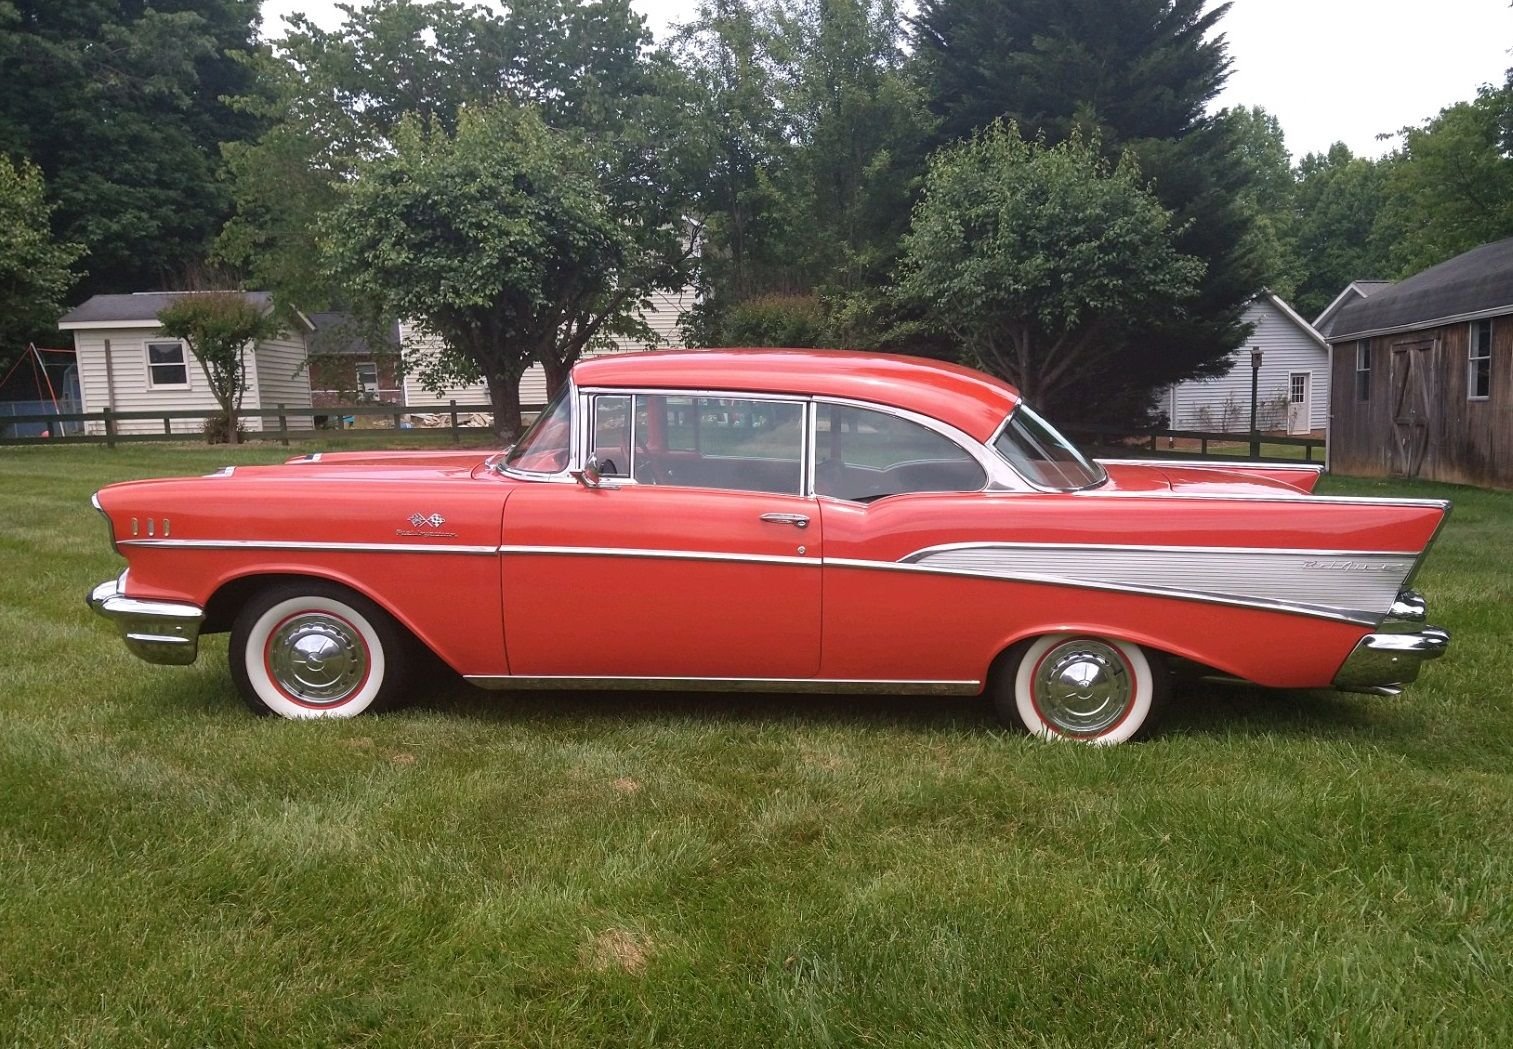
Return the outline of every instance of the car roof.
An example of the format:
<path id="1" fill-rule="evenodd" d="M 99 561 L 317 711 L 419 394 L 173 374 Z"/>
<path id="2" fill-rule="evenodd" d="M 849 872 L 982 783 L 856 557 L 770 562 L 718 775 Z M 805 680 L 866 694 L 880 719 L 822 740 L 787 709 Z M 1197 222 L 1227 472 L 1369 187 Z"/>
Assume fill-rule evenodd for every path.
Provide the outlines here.
<path id="1" fill-rule="evenodd" d="M 741 349 L 679 350 L 597 356 L 580 360 L 573 372 L 574 383 L 583 387 L 641 387 L 826 396 L 871 402 L 909 410 L 947 423 L 986 443 L 1021 398 L 1013 386 L 978 371 L 955 364 L 915 357 L 850 350 Z"/>

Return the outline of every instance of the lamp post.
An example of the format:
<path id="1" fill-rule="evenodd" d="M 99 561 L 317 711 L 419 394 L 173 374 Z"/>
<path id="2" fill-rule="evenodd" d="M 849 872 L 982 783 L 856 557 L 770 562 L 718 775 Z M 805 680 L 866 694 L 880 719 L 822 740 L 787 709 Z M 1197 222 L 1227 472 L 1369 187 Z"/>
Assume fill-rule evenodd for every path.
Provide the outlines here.
<path id="1" fill-rule="evenodd" d="M 1258 394 L 1259 374 L 1263 360 L 1263 353 L 1258 347 L 1251 347 L 1251 364 L 1252 372 L 1250 418 L 1250 459 L 1260 459 L 1260 443 L 1258 429 Z"/>

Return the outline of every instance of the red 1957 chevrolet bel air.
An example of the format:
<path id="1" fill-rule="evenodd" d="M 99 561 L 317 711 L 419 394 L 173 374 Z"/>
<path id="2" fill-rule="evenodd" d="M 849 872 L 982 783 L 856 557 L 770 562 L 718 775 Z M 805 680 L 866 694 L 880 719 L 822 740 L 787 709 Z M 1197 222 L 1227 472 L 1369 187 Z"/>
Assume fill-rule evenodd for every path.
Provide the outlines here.
<path id="1" fill-rule="evenodd" d="M 401 701 L 415 654 L 426 648 L 474 684 L 493 689 L 644 688 L 990 695 L 1005 722 L 1045 736 L 1114 744 L 1148 731 L 1167 691 L 1171 662 L 1266 686 L 1392 693 L 1447 647 L 1448 634 L 1424 623 L 1424 600 L 1407 588 L 1450 508 L 1444 501 L 1313 496 L 1318 466 L 1089 461 L 1034 412 L 1011 386 L 961 366 L 856 351 L 661 351 L 586 360 L 521 440 L 506 453 L 406 452 L 311 454 L 274 467 L 229 467 L 205 477 L 112 484 L 94 497 L 129 568 L 91 593 L 90 604 L 117 625 L 130 651 L 152 663 L 190 664 L 201 633 L 230 631 L 230 671 L 252 710 L 295 718 L 351 716 Z"/>

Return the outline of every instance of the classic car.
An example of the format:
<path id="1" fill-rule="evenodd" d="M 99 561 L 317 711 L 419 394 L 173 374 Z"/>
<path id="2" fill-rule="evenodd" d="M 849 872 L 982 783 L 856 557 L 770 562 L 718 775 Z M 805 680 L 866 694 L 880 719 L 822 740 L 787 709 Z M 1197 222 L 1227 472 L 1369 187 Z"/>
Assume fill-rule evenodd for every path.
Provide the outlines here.
<path id="1" fill-rule="evenodd" d="M 1424 600 L 1409 587 L 1450 507 L 1441 500 L 1315 496 L 1319 465 L 1088 459 L 1028 406 L 1012 386 L 962 366 L 866 352 L 721 350 L 603 356 L 583 361 L 519 441 L 505 452 L 312 453 L 269 467 L 228 467 L 204 477 L 111 484 L 93 497 L 128 568 L 88 597 L 141 659 L 169 665 L 193 662 L 200 635 L 229 631 L 230 673 L 251 710 L 293 718 L 342 717 L 392 706 L 407 694 L 407 673 L 428 651 L 470 682 L 489 689 L 647 689 L 988 695 L 1005 723 L 1048 737 L 1114 744 L 1148 732 L 1167 695 L 1173 667 L 1263 686 L 1392 694 L 1447 648 L 1447 632 L 1426 625 Z"/>

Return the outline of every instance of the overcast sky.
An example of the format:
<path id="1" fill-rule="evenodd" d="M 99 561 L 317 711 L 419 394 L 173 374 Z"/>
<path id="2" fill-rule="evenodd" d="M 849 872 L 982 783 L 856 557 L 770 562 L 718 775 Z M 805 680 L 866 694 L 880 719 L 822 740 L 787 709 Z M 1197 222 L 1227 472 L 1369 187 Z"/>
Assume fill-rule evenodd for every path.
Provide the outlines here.
<path id="1" fill-rule="evenodd" d="M 1236 0 L 1220 27 L 1229 41 L 1234 72 L 1219 105 L 1261 105 L 1279 118 L 1295 159 L 1343 139 L 1356 154 L 1380 155 L 1396 144 L 1376 137 L 1424 120 L 1445 106 L 1472 97 L 1482 83 L 1501 83 L 1506 68 L 1513 64 L 1513 13 L 1508 0 Z M 275 38 L 282 30 L 282 16 L 300 10 L 328 28 L 340 22 L 334 0 L 264 0 L 264 34 Z M 633 0 L 660 39 L 670 24 L 689 18 L 696 0 Z"/>

